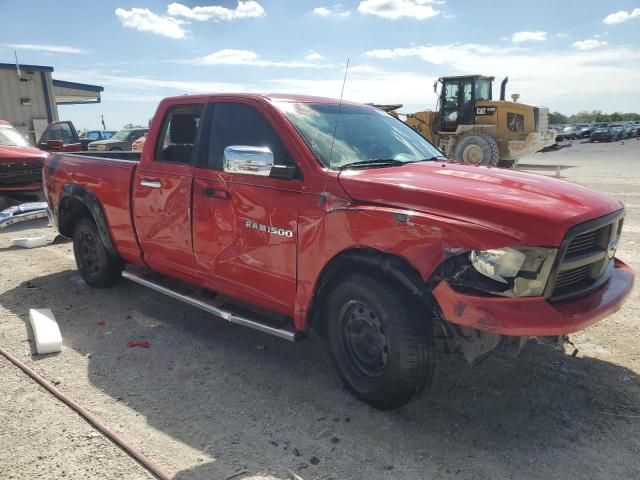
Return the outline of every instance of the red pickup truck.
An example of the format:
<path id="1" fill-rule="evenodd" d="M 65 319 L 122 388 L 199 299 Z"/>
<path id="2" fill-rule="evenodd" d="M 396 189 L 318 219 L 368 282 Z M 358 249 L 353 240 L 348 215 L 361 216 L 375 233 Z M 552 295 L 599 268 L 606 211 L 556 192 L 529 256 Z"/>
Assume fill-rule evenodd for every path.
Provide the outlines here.
<path id="1" fill-rule="evenodd" d="M 472 361 L 499 347 L 521 345 L 531 336 L 561 343 L 567 334 L 583 329 L 619 309 L 633 285 L 633 271 L 614 256 L 622 228 L 624 209 L 620 202 L 581 186 L 545 176 L 450 162 L 432 145 L 400 121 L 373 107 L 323 98 L 286 95 L 220 94 L 167 98 L 160 103 L 139 160 L 132 155 L 109 157 L 56 154 L 45 163 L 45 192 L 59 233 L 73 239 L 77 266 L 86 283 L 100 288 L 111 285 L 123 276 L 227 319 L 293 341 L 312 329 L 326 336 L 337 369 L 346 386 L 359 398 L 381 409 L 404 405 L 430 382 L 434 367 L 436 338 Z"/>
<path id="2" fill-rule="evenodd" d="M 48 154 L 35 148 L 25 136 L 8 122 L 0 119 L 0 211 L 10 204 L 9 196 L 39 196 L 42 189 L 42 165 Z"/>

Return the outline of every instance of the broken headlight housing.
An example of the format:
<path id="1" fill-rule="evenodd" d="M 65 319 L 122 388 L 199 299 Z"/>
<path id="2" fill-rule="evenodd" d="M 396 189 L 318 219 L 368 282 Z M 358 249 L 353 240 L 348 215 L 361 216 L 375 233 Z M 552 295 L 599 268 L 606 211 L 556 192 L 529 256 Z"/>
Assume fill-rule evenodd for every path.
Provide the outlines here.
<path id="1" fill-rule="evenodd" d="M 502 296 L 518 297 L 539 296 L 543 295 L 557 252 L 555 248 L 531 247 L 506 247 L 506 248 L 472 251 L 468 255 L 467 268 L 454 278 L 454 284 L 464 287 Z"/>

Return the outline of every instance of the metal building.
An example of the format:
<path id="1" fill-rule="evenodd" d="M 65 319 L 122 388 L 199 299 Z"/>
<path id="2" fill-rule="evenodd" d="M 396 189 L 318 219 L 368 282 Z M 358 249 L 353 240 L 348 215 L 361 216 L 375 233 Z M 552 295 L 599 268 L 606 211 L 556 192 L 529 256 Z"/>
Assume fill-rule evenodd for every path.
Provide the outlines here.
<path id="1" fill-rule="evenodd" d="M 58 120 L 57 105 L 92 103 L 100 103 L 103 87 L 52 79 L 53 66 L 21 65 L 0 63 L 0 119 L 7 120 L 35 142 L 49 123 Z"/>

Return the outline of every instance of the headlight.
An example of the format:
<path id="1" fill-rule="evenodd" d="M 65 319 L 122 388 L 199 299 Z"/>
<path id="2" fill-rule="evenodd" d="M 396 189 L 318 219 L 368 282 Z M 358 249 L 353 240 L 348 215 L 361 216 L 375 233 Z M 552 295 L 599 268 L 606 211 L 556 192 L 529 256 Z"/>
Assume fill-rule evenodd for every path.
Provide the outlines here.
<path id="1" fill-rule="evenodd" d="M 478 273 L 494 281 L 494 285 L 483 284 L 477 288 L 488 292 L 506 296 L 539 296 L 543 294 L 557 251 L 556 249 L 537 247 L 510 247 L 505 248 L 477 251 L 472 251 L 469 255 L 470 263 Z"/>

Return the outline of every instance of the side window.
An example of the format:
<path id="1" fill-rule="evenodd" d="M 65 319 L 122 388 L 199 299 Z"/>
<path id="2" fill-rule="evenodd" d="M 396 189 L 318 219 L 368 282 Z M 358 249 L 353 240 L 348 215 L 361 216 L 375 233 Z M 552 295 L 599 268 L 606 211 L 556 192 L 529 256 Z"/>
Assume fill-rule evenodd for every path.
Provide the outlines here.
<path id="1" fill-rule="evenodd" d="M 65 122 L 66 123 L 62 123 L 56 124 L 47 129 L 47 130 L 43 135 L 40 141 L 42 142 L 46 142 L 50 140 L 61 140 L 65 143 L 72 143 L 74 138 L 73 137 L 73 133 L 69 124 Z"/>
<path id="2" fill-rule="evenodd" d="M 445 92 L 444 99 L 444 107 L 457 107 L 459 102 L 458 97 L 459 86 L 457 81 L 455 82 L 445 83 L 444 88 Z"/>
<path id="3" fill-rule="evenodd" d="M 252 106 L 236 103 L 216 103 L 214 107 L 210 135 L 210 142 L 208 158 L 208 165 L 214 168 L 221 169 L 223 165 L 223 159 L 224 149 L 228 146 L 236 145 L 268 147 L 274 155 L 274 164 L 279 165 L 294 165 L 295 163 L 286 150 L 280 137 L 265 117 Z"/>
<path id="4" fill-rule="evenodd" d="M 472 82 L 465 82 L 463 85 L 463 104 L 467 104 L 471 103 L 472 99 L 472 94 L 473 86 Z"/>
<path id="5" fill-rule="evenodd" d="M 165 116 L 156 147 L 154 159 L 156 161 L 179 163 L 183 163 L 187 164 L 191 162 L 201 117 L 202 105 L 189 105 L 185 106 L 174 107 L 168 110 Z M 143 135 L 143 131 L 136 131 L 131 135 L 132 141 Z"/>

